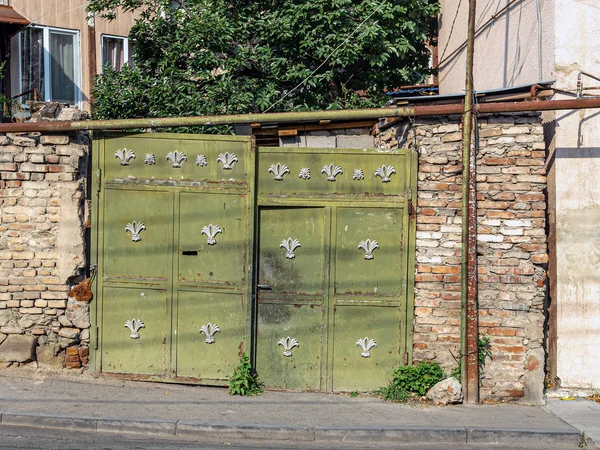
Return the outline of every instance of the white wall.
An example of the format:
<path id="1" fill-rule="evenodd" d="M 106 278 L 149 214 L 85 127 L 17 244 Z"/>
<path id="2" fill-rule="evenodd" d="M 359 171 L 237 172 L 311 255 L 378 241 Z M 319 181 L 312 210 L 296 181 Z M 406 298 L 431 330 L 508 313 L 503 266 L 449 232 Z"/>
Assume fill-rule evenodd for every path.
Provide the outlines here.
<path id="1" fill-rule="evenodd" d="M 482 28 L 475 41 L 474 76 L 476 90 L 484 90 L 508 87 L 540 81 L 538 66 L 538 28 L 536 0 L 520 0 L 504 13 L 496 18 L 489 26 L 483 27 L 488 20 L 499 13 L 511 0 L 477 0 L 477 9 L 476 28 Z M 452 57 L 448 57 L 466 41 L 467 35 L 468 1 L 450 0 L 441 0 L 442 12 L 439 22 L 439 52 L 440 68 L 439 81 L 441 94 L 460 93 L 465 89 L 465 48 Z M 542 19 L 541 33 L 542 53 L 542 80 L 553 79 L 554 29 L 554 0 L 539 0 Z M 460 11 L 456 14 L 460 2 Z"/>
<path id="2" fill-rule="evenodd" d="M 557 323 L 558 347 L 557 374 L 563 387 L 582 388 L 600 388 L 600 110 L 557 112 L 555 169 L 556 173 L 557 259 L 557 280 L 558 292 L 557 305 L 558 319 Z M 584 70 L 600 76 L 600 2 L 596 0 L 556 0 L 556 14 L 555 69 L 558 88 L 569 90 L 575 89 L 578 70 Z M 599 86 L 600 82 L 587 79 L 588 86 Z"/>

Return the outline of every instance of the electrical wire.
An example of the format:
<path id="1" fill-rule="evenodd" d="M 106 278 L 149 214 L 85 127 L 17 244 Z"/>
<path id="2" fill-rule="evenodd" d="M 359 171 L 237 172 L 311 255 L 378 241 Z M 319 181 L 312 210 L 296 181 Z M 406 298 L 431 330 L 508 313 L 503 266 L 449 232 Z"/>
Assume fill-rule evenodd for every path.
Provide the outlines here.
<path id="1" fill-rule="evenodd" d="M 446 51 L 451 40 L 451 36 L 452 36 L 455 24 L 459 13 L 462 0 L 459 0 L 459 1 L 453 21 L 451 27 L 447 41 L 444 49 L 441 56 L 440 55 L 439 61 L 443 61 Z M 440 64 L 441 63 L 438 63 L 438 68 Z"/>
<path id="2" fill-rule="evenodd" d="M 25 28 L 31 27 L 37 24 L 51 12 L 51 10 L 41 16 L 37 19 L 30 22 Z M 59 7 L 60 6 L 66 2 L 66 0 L 62 0 L 59 4 L 56 5 L 57 10 Z M 62 11 L 60 14 L 64 13 L 66 11 Z M 53 17 L 57 16 L 59 14 L 55 14 Z"/>
<path id="3" fill-rule="evenodd" d="M 263 114 L 269 111 L 275 106 L 281 102 L 310 79 L 319 69 L 325 65 L 330 58 L 358 31 L 359 31 L 364 24 L 386 3 L 382 2 L 379 6 L 352 31 L 341 44 L 338 45 L 327 57 L 315 70 L 296 86 L 277 101 L 269 106 L 263 113 Z"/>

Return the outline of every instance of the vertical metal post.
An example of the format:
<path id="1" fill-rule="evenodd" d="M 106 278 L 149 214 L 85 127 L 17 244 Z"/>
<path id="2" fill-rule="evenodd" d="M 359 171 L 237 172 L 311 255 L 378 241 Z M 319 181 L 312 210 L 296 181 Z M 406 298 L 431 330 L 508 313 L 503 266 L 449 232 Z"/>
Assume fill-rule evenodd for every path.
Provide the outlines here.
<path id="1" fill-rule="evenodd" d="M 475 165 L 476 156 L 473 147 L 474 138 L 473 133 L 474 127 L 473 68 L 476 0 L 469 0 L 468 30 L 466 60 L 466 72 L 465 97 L 463 119 L 463 150 L 462 161 L 463 167 L 462 190 L 462 243 L 461 266 L 461 330 L 462 334 L 461 351 L 462 384 L 466 403 L 479 403 L 478 343 L 477 275 L 476 270 L 477 245 L 476 234 L 476 220 L 477 216 L 476 205 Z"/>

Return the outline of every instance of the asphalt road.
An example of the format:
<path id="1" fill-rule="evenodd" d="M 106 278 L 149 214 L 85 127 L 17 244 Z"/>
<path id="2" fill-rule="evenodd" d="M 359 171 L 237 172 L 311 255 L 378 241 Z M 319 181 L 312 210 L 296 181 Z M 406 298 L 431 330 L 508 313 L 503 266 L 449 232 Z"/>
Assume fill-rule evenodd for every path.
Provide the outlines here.
<path id="1" fill-rule="evenodd" d="M 18 427 L 0 426 L 0 450 L 7 450 L 43 450 L 90 450 L 94 449 L 103 450 L 162 450 L 171 449 L 232 450 L 253 449 L 344 450 L 400 448 L 408 448 L 418 450 L 437 450 L 441 448 L 476 450 L 513 450 L 520 447 L 472 446 L 453 446 L 421 447 L 412 445 L 401 447 L 375 445 L 370 447 L 363 444 L 335 444 L 308 442 L 296 442 L 272 441 L 268 442 L 254 441 L 236 442 L 208 441 L 198 442 L 192 439 L 177 437 L 167 437 L 147 436 L 139 434 L 130 434 L 122 435 L 106 433 L 91 433 Z"/>

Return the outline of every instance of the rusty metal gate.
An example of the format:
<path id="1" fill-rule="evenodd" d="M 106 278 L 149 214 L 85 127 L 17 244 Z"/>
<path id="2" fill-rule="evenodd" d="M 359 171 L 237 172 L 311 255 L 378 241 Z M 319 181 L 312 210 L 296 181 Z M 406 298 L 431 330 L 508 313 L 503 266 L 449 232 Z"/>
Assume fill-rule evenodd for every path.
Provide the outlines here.
<path id="1" fill-rule="evenodd" d="M 405 150 L 385 153 L 374 149 L 325 149 L 260 147 L 257 153 L 258 200 L 257 329 L 256 364 L 258 372 L 268 386 L 291 389 L 348 391 L 372 389 L 387 384 L 393 370 L 409 358 L 410 336 L 408 319 L 410 274 L 415 269 L 410 262 L 409 230 L 414 156 Z"/>
<path id="2" fill-rule="evenodd" d="M 251 354 L 260 375 L 268 387 L 309 390 L 367 390 L 386 384 L 394 368 L 410 359 L 412 262 L 409 232 L 415 157 L 406 150 L 278 148 L 264 147 L 255 152 L 250 137 L 155 134 L 103 134 L 94 138 L 94 186 L 93 261 L 97 261 L 96 299 L 92 316 L 93 371 L 130 378 L 224 384 L 244 351 Z"/>
<path id="3" fill-rule="evenodd" d="M 200 382 L 222 384 L 238 363 L 241 352 L 249 350 L 251 330 L 251 264 L 254 199 L 253 191 L 254 155 L 251 139 L 247 137 L 150 134 L 131 135 L 107 134 L 94 137 L 94 191 L 93 260 L 97 261 L 98 269 L 94 307 L 92 340 L 96 349 L 92 370 L 109 374 L 124 374 L 129 378 Z"/>

